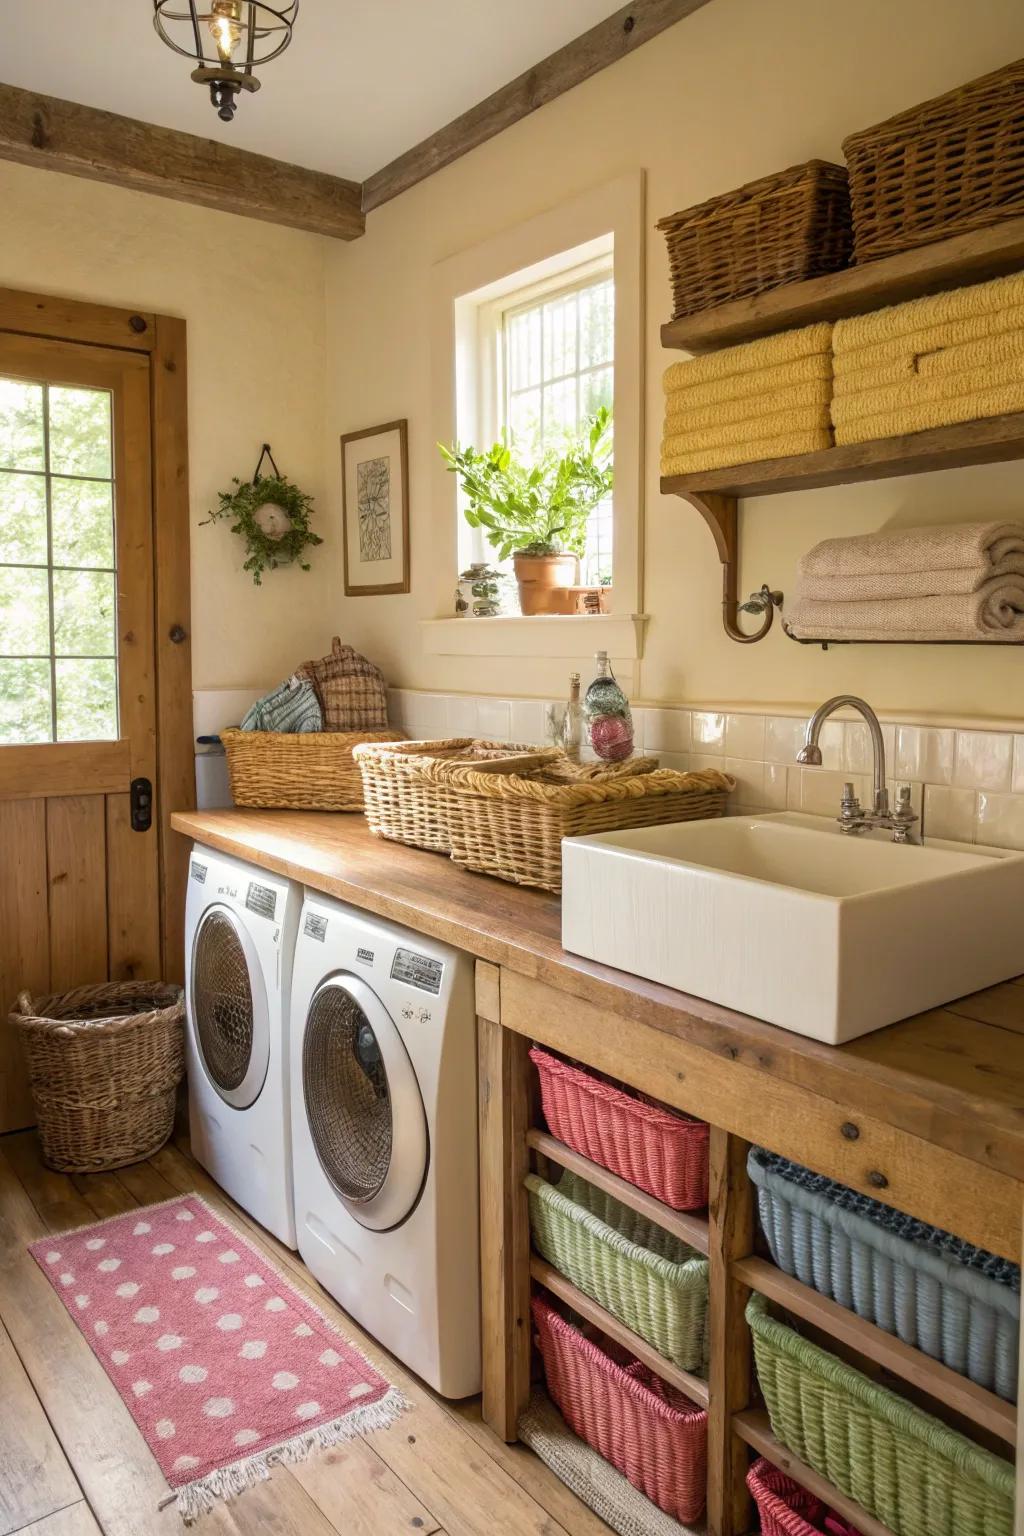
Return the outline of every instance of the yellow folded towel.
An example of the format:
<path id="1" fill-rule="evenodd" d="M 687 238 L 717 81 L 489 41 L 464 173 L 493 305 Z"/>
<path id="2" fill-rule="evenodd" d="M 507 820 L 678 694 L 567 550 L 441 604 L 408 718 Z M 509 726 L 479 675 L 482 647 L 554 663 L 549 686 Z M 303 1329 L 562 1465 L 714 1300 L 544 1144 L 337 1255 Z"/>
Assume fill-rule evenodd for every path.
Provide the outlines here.
<path id="1" fill-rule="evenodd" d="M 987 582 L 975 593 L 861 601 L 816 601 L 799 595 L 789 607 L 786 627 L 799 638 L 880 639 L 892 641 L 939 641 L 957 639 L 1024 642 L 1024 577 L 997 577 Z"/>
<path id="2" fill-rule="evenodd" d="M 759 439 L 743 445 L 734 445 L 689 452 L 670 458 L 662 457 L 661 474 L 667 476 L 701 473 L 718 468 L 810 453 L 829 448 L 832 442 L 831 433 L 824 430 L 806 430 L 779 437 Z"/>
<path id="3" fill-rule="evenodd" d="M 837 444 L 847 444 L 904 435 L 951 424 L 1024 411 L 1024 377 L 1019 382 L 979 391 L 958 399 L 931 401 L 915 406 L 868 415 L 851 422 L 844 421 L 836 424 L 835 437 Z"/>
<path id="4" fill-rule="evenodd" d="M 864 371 L 909 361 L 923 369 L 927 363 L 937 364 L 948 351 L 977 344 L 982 349 L 987 341 L 992 343 L 992 350 L 978 354 L 994 360 L 1004 355 L 1003 347 L 1016 355 L 1020 336 L 1024 334 L 1024 304 L 959 321 L 925 327 L 867 346 L 845 347 L 834 354 L 833 370 L 836 380 Z"/>
<path id="5" fill-rule="evenodd" d="M 829 424 L 828 411 L 825 406 L 792 408 L 778 411 L 764 417 L 691 429 L 670 436 L 668 421 L 662 447 L 663 457 L 674 457 L 680 454 L 736 444 L 749 444 L 768 437 L 779 437 L 805 431 L 828 430 Z"/>
<path id="6" fill-rule="evenodd" d="M 831 356 L 827 353 L 817 353 L 772 367 L 756 368 L 746 373 L 732 375 L 700 385 L 665 389 L 666 403 L 671 402 L 673 410 L 681 409 L 684 401 L 697 408 L 746 399 L 755 399 L 767 393 L 791 387 L 830 381 L 832 376 Z"/>
<path id="7" fill-rule="evenodd" d="M 1021 358 L 960 374 L 911 377 L 899 383 L 881 387 L 868 387 L 856 392 L 836 394 L 830 407 L 833 424 L 852 423 L 868 416 L 913 411 L 925 404 L 974 399 L 981 391 L 989 392 L 1008 386 L 1016 386 L 1024 382 L 1024 369 Z"/>
<path id="8" fill-rule="evenodd" d="M 837 321 L 834 328 L 833 350 L 838 353 L 907 335 L 923 328 L 956 322 L 1024 304 L 1024 271 L 983 283 L 913 300 L 878 311 Z"/>
<path id="9" fill-rule="evenodd" d="M 796 598 L 834 603 L 975 593 L 996 577 L 1024 577 L 1024 523 L 1001 523 L 992 521 L 894 530 L 822 541 L 805 554 L 798 563 Z"/>
<path id="10" fill-rule="evenodd" d="M 767 337 L 672 365 L 665 372 L 663 381 L 666 392 L 705 384 L 735 375 L 744 375 L 755 369 L 768 369 L 799 359 L 827 353 L 830 347 L 832 323 L 822 322 L 812 326 Z"/>
<path id="11" fill-rule="evenodd" d="M 668 395 L 666 402 L 665 435 L 670 436 L 690 430 L 742 421 L 756 422 L 779 411 L 803 407 L 815 407 L 814 415 L 821 417 L 823 424 L 827 424 L 828 410 L 832 392 L 830 380 L 820 379 L 809 383 L 802 383 L 779 389 L 766 387 L 764 393 L 705 405 L 692 406 L 686 393 Z"/>

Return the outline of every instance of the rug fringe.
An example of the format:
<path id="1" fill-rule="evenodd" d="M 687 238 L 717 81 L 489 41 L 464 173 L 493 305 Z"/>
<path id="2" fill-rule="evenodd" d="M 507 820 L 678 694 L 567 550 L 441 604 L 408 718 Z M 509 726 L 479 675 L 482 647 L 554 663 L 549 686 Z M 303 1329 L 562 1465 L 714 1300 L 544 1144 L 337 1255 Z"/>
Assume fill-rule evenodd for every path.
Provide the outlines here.
<path id="1" fill-rule="evenodd" d="M 384 1397 L 375 1403 L 364 1405 L 318 1427 L 300 1433 L 286 1441 L 224 1467 L 214 1469 L 203 1477 L 181 1487 L 159 1503 L 160 1510 L 174 1501 L 185 1525 L 190 1526 L 202 1516 L 211 1512 L 218 1500 L 229 1500 L 269 1479 L 274 1466 L 292 1464 L 304 1460 L 315 1451 L 338 1445 L 360 1435 L 387 1428 L 412 1406 L 398 1387 L 392 1386 Z"/>

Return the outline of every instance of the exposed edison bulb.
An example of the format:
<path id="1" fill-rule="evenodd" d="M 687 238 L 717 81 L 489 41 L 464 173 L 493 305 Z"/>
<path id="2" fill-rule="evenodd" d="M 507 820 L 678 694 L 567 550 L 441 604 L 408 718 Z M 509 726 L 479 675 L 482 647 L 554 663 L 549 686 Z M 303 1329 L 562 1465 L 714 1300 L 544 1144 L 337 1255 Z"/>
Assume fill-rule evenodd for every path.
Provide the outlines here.
<path id="1" fill-rule="evenodd" d="M 209 28 L 220 58 L 225 64 L 230 64 L 242 38 L 242 0 L 212 0 L 211 11 L 208 22 Z"/>

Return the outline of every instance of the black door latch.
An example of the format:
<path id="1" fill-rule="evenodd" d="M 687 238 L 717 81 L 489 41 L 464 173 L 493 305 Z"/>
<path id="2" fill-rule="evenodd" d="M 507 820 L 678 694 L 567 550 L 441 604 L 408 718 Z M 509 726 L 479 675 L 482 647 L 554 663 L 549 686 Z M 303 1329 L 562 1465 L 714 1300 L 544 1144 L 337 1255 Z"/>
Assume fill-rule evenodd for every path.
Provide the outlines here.
<path id="1" fill-rule="evenodd" d="M 132 780 L 130 788 L 131 829 L 136 832 L 145 832 L 151 829 L 152 821 L 152 808 L 153 794 L 151 781 L 147 778 L 142 777 Z"/>

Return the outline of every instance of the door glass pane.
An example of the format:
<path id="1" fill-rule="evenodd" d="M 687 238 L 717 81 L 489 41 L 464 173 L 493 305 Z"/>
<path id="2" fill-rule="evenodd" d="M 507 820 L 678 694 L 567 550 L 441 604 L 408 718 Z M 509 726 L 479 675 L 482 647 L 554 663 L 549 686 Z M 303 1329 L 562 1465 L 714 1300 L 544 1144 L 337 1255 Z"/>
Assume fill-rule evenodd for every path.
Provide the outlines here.
<path id="1" fill-rule="evenodd" d="M 0 566 L 0 655 L 48 657 L 50 650 L 48 581 L 46 570 Z"/>
<path id="2" fill-rule="evenodd" d="M 45 467 L 45 442 L 43 420 L 43 385 L 3 377 L 0 381 L 0 467 L 42 471 Z"/>
<path id="3" fill-rule="evenodd" d="M 53 557 L 55 565 L 113 568 L 115 563 L 114 548 L 113 490 L 112 483 L 95 480 L 54 478 L 51 482 Z"/>
<path id="4" fill-rule="evenodd" d="M 50 662 L 45 659 L 0 659 L 0 745 L 45 742 L 51 740 L 52 725 L 51 710 L 51 685 Z"/>
<path id="5" fill-rule="evenodd" d="M 75 474 L 110 479 L 112 470 L 111 439 L 111 396 L 104 390 L 51 386 L 49 390 L 49 427 L 50 471 L 55 474 Z"/>
<path id="6" fill-rule="evenodd" d="M 59 659 L 54 662 L 56 691 L 56 739 L 64 741 L 109 739 L 117 737 L 116 664 L 113 659 Z"/>
<path id="7" fill-rule="evenodd" d="M 47 560 L 46 482 L 42 475 L 0 471 L 0 564 L 28 564 L 46 566 Z"/>
<path id="8" fill-rule="evenodd" d="M 55 569 L 53 574 L 54 622 L 54 655 L 59 656 L 113 656 L 116 651 L 114 574 L 107 572 L 65 570 Z"/>

